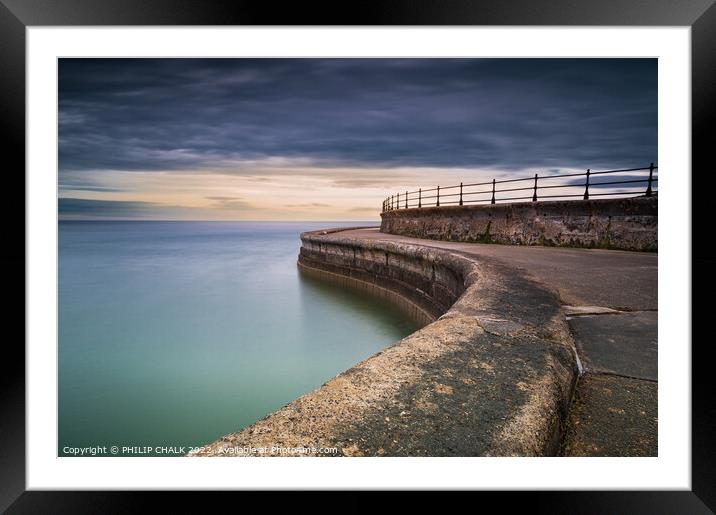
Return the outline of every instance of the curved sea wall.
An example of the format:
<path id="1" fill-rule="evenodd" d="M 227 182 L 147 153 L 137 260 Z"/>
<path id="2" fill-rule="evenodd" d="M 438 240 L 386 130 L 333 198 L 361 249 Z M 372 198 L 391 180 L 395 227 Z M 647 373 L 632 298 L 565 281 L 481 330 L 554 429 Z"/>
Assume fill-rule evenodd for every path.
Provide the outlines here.
<path id="1" fill-rule="evenodd" d="M 428 325 L 239 432 L 230 434 L 190 454 L 194 456 L 266 456 L 276 455 L 353 456 L 536 456 L 557 454 L 577 373 L 574 346 L 556 293 L 517 270 L 492 260 L 480 260 L 455 252 L 407 244 L 343 237 L 340 231 L 320 231 L 301 234 L 302 244 L 298 264 L 303 272 L 326 277 L 388 297 Z"/>
<path id="2" fill-rule="evenodd" d="M 526 202 L 506 204 L 449 206 L 400 209 L 382 212 L 381 232 L 423 238 L 456 241 L 526 245 L 537 245 L 646 251 L 658 251 L 658 196 L 611 199 Z"/>

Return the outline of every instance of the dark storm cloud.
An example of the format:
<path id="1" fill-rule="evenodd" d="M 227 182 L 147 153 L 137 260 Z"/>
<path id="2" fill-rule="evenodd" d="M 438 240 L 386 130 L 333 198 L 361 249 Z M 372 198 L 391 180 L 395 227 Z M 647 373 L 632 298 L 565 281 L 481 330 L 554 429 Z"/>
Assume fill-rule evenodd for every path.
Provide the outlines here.
<path id="1" fill-rule="evenodd" d="M 61 59 L 59 69 L 60 170 L 64 171 L 103 170 L 236 170 L 235 162 L 269 158 L 304 159 L 316 166 L 389 167 L 495 167 L 505 169 L 579 167 L 601 168 L 638 166 L 657 159 L 657 61 L 653 59 L 159 59 Z"/>

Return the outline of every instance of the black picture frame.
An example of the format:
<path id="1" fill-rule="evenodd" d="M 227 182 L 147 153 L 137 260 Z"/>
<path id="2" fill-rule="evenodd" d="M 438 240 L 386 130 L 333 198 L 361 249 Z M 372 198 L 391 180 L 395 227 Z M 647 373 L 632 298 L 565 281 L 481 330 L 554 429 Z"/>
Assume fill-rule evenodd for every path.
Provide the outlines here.
<path id="1" fill-rule="evenodd" d="M 705 170 L 698 175 L 700 182 L 710 168 L 706 161 L 713 142 L 714 96 L 716 89 L 716 7 L 713 0 L 609 0 L 593 1 L 555 0 L 537 3 L 533 0 L 475 2 L 471 0 L 408 0 L 352 3 L 286 2 L 279 6 L 269 2 L 185 0 L 0 0 L 0 114 L 5 135 L 2 140 L 4 180 L 10 184 L 0 205 L 12 240 L 6 237 L 2 257 L 7 280 L 14 281 L 12 295 L 6 289 L 6 327 L 19 326 L 24 317 L 25 283 L 18 270 L 25 270 L 25 225 L 19 226 L 19 213 L 25 213 L 25 185 L 19 170 L 25 170 L 25 28 L 33 26 L 136 25 L 474 25 L 691 26 L 692 47 L 692 170 Z M 715 409 L 711 401 L 710 362 L 707 357 L 708 339 L 698 339 L 693 331 L 692 360 L 692 491 L 482 493 L 487 497 L 495 497 L 502 509 L 525 505 L 533 513 L 712 513 L 716 506 L 716 455 L 714 451 Z M 5 338 L 0 385 L 0 509 L 12 513 L 106 513 L 140 511 L 150 497 L 159 497 L 166 510 L 175 501 L 187 512 L 194 502 L 205 503 L 184 493 L 112 492 L 51 492 L 25 491 L 25 353 L 20 338 Z M 708 297 L 697 303 L 698 293 L 712 292 L 715 258 L 698 249 L 707 238 L 708 204 L 708 184 L 693 189 L 692 220 L 692 276 L 699 277 L 692 290 L 694 328 L 710 316 Z M 343 507 L 358 508 L 361 503 L 340 502 Z M 686 346 L 691 342 L 667 342 Z M 24 340 L 25 324 L 19 332 Z"/>

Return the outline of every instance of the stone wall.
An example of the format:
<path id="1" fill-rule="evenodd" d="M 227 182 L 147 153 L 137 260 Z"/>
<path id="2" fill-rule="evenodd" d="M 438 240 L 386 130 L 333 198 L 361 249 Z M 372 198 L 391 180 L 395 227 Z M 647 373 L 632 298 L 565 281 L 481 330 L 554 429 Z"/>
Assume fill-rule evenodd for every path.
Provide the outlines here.
<path id="1" fill-rule="evenodd" d="M 298 267 L 309 273 L 342 280 L 351 285 L 390 296 L 424 317 L 425 327 L 331 379 L 318 388 L 251 425 L 189 453 L 193 456 L 538 456 L 557 454 L 577 374 L 576 352 L 556 293 L 523 273 L 491 259 L 480 260 L 454 252 L 410 244 L 343 237 L 339 231 L 303 233 Z M 244 449 L 266 450 L 255 454 L 242 454 Z M 323 453 L 322 449 L 336 449 L 335 453 Z"/>
<path id="2" fill-rule="evenodd" d="M 522 245 L 538 245 L 646 251 L 658 251 L 658 202 L 656 196 L 619 199 L 526 202 L 509 204 L 452 206 L 400 209 L 382 213 L 381 231 L 386 233 L 441 240 Z"/>
<path id="3" fill-rule="evenodd" d="M 435 259 L 435 252 L 429 249 L 411 248 L 412 252 L 391 252 L 384 248 L 315 240 L 305 237 L 300 250 L 298 265 L 305 272 L 323 272 L 324 277 L 389 298 L 406 311 L 414 313 L 413 317 L 424 325 L 433 321 L 448 310 L 464 291 L 465 285 L 464 269 L 454 262 L 445 263 Z"/>

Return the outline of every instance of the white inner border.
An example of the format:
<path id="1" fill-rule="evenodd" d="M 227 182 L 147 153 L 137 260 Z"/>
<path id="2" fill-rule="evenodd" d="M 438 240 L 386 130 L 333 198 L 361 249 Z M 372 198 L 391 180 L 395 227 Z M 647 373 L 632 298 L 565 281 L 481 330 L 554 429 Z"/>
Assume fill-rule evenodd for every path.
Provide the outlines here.
<path id="1" fill-rule="evenodd" d="M 691 357 L 690 300 L 690 195 L 691 167 L 690 27 L 607 28 L 603 27 L 344 28 L 114 27 L 33 27 L 27 29 L 27 343 L 27 489 L 113 489 L 352 488 L 615 489 L 690 489 L 691 422 L 690 361 Z M 144 458 L 57 458 L 57 415 L 57 293 L 57 153 L 57 57 L 83 57 L 248 57 L 269 56 L 302 57 L 396 56 L 405 57 L 659 57 L 659 195 L 660 199 L 659 336 L 659 458 L 428 458 L 274 459 Z"/>

